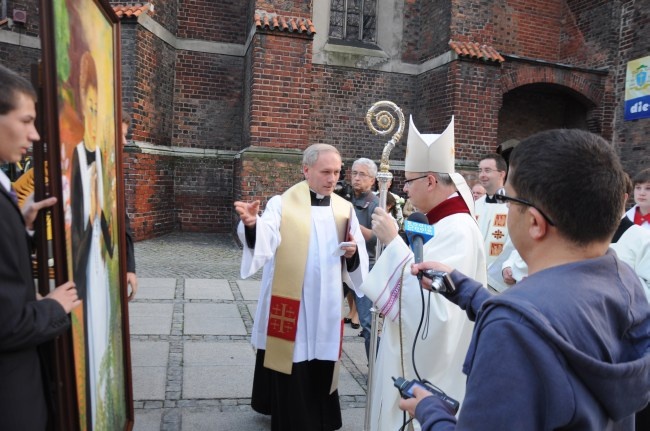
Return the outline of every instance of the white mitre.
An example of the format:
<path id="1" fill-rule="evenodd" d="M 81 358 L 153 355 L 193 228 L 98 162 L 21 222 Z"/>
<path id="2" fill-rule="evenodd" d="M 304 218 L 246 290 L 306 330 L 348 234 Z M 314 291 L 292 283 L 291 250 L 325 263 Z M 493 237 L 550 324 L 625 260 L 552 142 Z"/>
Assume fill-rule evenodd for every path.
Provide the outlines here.
<path id="1" fill-rule="evenodd" d="M 412 116 L 410 116 L 405 163 L 405 171 L 417 173 L 432 172 L 449 174 L 461 196 L 474 216 L 474 202 L 471 191 L 463 176 L 455 172 L 455 151 L 454 128 L 454 117 L 452 116 L 450 123 L 442 134 L 422 134 L 418 131 L 413 122 Z"/>

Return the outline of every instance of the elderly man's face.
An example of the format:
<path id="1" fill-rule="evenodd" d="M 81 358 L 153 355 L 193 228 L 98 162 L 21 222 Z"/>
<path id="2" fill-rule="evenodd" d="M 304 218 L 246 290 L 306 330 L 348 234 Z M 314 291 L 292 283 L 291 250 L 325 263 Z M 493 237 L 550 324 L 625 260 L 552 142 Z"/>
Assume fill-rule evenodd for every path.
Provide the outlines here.
<path id="1" fill-rule="evenodd" d="M 360 164 L 353 164 L 351 174 L 351 182 L 353 189 L 356 194 L 364 193 L 370 191 L 375 180 L 375 177 L 371 176 L 367 166 Z"/>
<path id="2" fill-rule="evenodd" d="M 3 115 L 0 115 L 0 161 L 8 163 L 15 163 L 20 161 L 31 147 L 33 142 L 38 141 L 40 137 L 36 129 L 35 124 L 36 113 L 34 100 L 28 95 L 21 93 L 17 93 L 16 100 L 16 108 Z"/>

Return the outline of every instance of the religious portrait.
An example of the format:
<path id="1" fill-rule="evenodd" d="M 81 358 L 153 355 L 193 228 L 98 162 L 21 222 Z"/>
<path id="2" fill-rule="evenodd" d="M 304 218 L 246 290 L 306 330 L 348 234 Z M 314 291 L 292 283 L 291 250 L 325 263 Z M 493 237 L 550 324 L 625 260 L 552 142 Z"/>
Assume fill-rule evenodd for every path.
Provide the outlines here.
<path id="1" fill-rule="evenodd" d="M 120 157 L 121 151 L 119 63 L 119 28 L 112 10 L 104 0 L 56 0 L 41 2 L 44 10 L 45 31 L 50 30 L 52 53 L 45 55 L 46 73 L 50 72 L 51 79 L 46 81 L 46 92 L 51 91 L 58 131 L 53 138 L 50 153 L 58 169 L 52 171 L 52 176 L 58 176 L 61 196 L 59 219 L 63 225 L 65 266 L 63 270 L 75 283 L 83 304 L 72 312 L 72 349 L 76 412 L 79 430 L 124 430 L 133 420 L 128 350 L 128 328 L 126 317 L 123 244 L 124 226 L 123 195 L 118 195 L 118 183 L 121 176 Z"/>

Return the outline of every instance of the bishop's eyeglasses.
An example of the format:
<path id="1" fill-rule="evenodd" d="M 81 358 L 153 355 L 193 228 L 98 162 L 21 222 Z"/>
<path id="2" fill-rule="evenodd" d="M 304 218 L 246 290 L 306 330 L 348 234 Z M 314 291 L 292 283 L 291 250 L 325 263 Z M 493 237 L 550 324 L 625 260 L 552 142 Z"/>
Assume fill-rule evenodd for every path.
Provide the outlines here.
<path id="1" fill-rule="evenodd" d="M 504 189 L 500 189 L 494 196 L 494 199 L 499 203 L 504 203 L 508 204 L 512 202 L 515 203 L 531 207 L 536 209 L 544 218 L 551 226 L 555 226 L 554 222 L 538 207 L 526 200 L 512 197 L 506 195 Z"/>

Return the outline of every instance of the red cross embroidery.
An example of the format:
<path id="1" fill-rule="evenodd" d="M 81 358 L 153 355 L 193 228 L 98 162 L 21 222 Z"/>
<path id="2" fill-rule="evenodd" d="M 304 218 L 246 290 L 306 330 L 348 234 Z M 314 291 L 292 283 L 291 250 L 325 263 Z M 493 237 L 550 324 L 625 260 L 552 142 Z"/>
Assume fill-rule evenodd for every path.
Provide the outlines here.
<path id="1" fill-rule="evenodd" d="M 299 313 L 300 301 L 292 299 L 276 296 L 271 297 L 270 313 L 267 332 L 268 336 L 280 338 L 290 341 L 295 341 L 297 329 L 297 322 Z"/>

